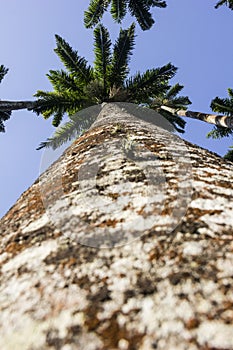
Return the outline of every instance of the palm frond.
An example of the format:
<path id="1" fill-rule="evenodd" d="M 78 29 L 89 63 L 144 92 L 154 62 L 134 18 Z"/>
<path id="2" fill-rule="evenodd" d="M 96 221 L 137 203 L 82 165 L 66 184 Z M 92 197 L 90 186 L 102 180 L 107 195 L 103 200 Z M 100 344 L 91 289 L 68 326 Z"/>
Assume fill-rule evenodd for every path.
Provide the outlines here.
<path id="1" fill-rule="evenodd" d="M 191 104 L 191 102 L 188 96 L 180 96 L 176 98 L 174 98 L 171 100 L 164 101 L 166 102 L 163 104 L 169 107 L 174 108 L 178 110 L 187 110 L 187 106 Z"/>
<path id="2" fill-rule="evenodd" d="M 10 111 L 0 111 L 0 132 L 5 132 L 5 127 L 3 122 L 9 119 L 11 115 L 12 112 Z"/>
<path id="3" fill-rule="evenodd" d="M 118 23 L 120 23 L 125 16 L 127 11 L 126 6 L 126 1 L 124 0 L 112 0 L 111 13 L 114 20 Z"/>
<path id="4" fill-rule="evenodd" d="M 105 93 L 107 93 L 106 88 L 107 90 L 107 71 L 111 61 L 111 43 L 108 30 L 101 24 L 94 29 L 94 50 L 95 56 L 94 67 L 94 71 L 95 77 L 103 81 L 103 88 Z"/>
<path id="5" fill-rule="evenodd" d="M 7 67 L 6 69 L 4 65 L 0 65 L 0 84 L 7 73 L 8 73 L 9 69 Z"/>
<path id="6" fill-rule="evenodd" d="M 233 91 L 232 89 L 228 89 L 229 98 L 221 98 L 217 97 L 213 99 L 210 106 L 213 111 L 216 112 L 224 114 L 228 116 L 233 116 Z"/>
<path id="7" fill-rule="evenodd" d="M 70 120 L 56 130 L 53 136 L 40 144 L 37 150 L 44 148 L 44 147 L 49 148 L 56 149 L 62 145 L 73 139 L 81 136 L 86 130 L 90 128 L 90 127 L 96 119 L 101 109 L 101 105 L 96 106 L 92 106 L 76 113 L 70 117 Z"/>
<path id="8" fill-rule="evenodd" d="M 166 94 L 166 98 L 169 100 L 173 100 L 180 92 L 183 88 L 184 86 L 179 84 L 178 82 L 177 84 L 173 85 L 168 91 Z"/>
<path id="9" fill-rule="evenodd" d="M 167 6 L 166 1 L 160 0 L 147 0 L 146 2 L 149 6 L 162 8 L 166 8 Z"/>
<path id="10" fill-rule="evenodd" d="M 181 116 L 179 116 L 176 112 L 180 110 L 186 110 L 188 105 L 192 103 L 187 96 L 177 96 L 183 88 L 183 86 L 179 84 L 176 84 L 171 87 L 167 89 L 167 91 L 159 95 L 151 100 L 150 107 L 155 110 L 162 115 L 174 126 L 175 130 L 180 133 L 184 133 L 184 130 L 186 123 Z M 167 109 L 161 108 L 163 106 L 170 107 L 171 110 Z"/>
<path id="11" fill-rule="evenodd" d="M 232 11 L 233 9 L 233 0 L 220 0 L 220 2 L 219 0 L 215 6 L 216 9 L 223 5 L 224 5 L 228 6 Z"/>
<path id="12" fill-rule="evenodd" d="M 109 69 L 109 73 L 108 80 L 111 86 L 120 87 L 122 86 L 127 75 L 129 71 L 129 66 L 128 68 L 130 58 L 135 42 L 135 25 L 134 23 L 126 30 L 120 30 L 119 36 L 114 45 L 112 58 L 111 65 Z"/>
<path id="13" fill-rule="evenodd" d="M 111 1 L 112 0 L 91 0 L 91 1 L 88 8 L 84 13 L 84 23 L 86 27 L 87 28 L 91 28 L 97 24 L 102 17 L 104 13 L 107 9 Z"/>
<path id="14" fill-rule="evenodd" d="M 230 148 L 226 154 L 225 154 L 223 158 L 225 159 L 233 162 L 233 148 L 232 150 L 233 146 L 230 146 Z"/>
<path id="15" fill-rule="evenodd" d="M 154 21 L 150 12 L 150 6 L 148 2 L 149 1 L 133 0 L 129 0 L 129 4 L 128 4 L 130 12 L 132 16 L 136 17 L 137 20 L 142 30 L 147 30 L 151 28 L 154 23 Z"/>
<path id="16" fill-rule="evenodd" d="M 48 75 L 47 76 L 53 87 L 55 91 L 60 92 L 64 91 L 65 90 L 77 91 L 81 93 L 82 91 L 82 86 L 79 86 L 79 84 L 77 80 L 70 74 L 69 74 L 63 70 L 50 70 Z"/>
<path id="17" fill-rule="evenodd" d="M 179 116 L 171 113 L 165 110 L 161 109 L 160 108 L 159 112 L 162 116 L 166 118 L 174 127 L 176 131 L 180 133 L 184 133 L 186 131 L 184 130 L 186 123 L 186 121 L 185 121 Z"/>
<path id="18" fill-rule="evenodd" d="M 150 96 L 150 98 L 155 98 L 153 97 L 158 96 L 162 93 L 164 93 L 169 89 L 168 81 L 176 74 L 177 68 L 170 63 L 164 66 L 154 69 L 148 69 L 144 74 L 137 73 L 134 77 L 127 79 L 125 83 L 125 87 L 135 101 L 138 101 L 140 97 L 143 99 L 146 97 Z M 145 102 L 144 100 L 140 102 Z"/>
<path id="19" fill-rule="evenodd" d="M 78 52 L 72 49 L 72 48 L 63 38 L 58 35 L 55 35 L 57 47 L 54 50 L 59 57 L 62 62 L 69 72 L 73 74 L 80 82 L 87 83 L 92 79 L 92 69 L 87 63 L 86 59 L 78 55 Z"/>
<path id="20" fill-rule="evenodd" d="M 220 126 L 215 125 L 213 129 L 209 132 L 207 134 L 207 138 L 209 138 L 218 139 L 223 137 L 227 137 L 233 134 L 233 130 L 229 128 L 227 128 Z"/>
<path id="21" fill-rule="evenodd" d="M 54 150 L 67 142 L 71 140 L 76 136 L 80 136 L 81 134 L 77 128 L 75 121 L 69 121 L 62 126 L 57 129 L 52 137 L 43 142 L 41 142 L 37 149 L 38 150 L 39 150 L 45 147 L 46 148 L 50 148 L 54 149 Z"/>
<path id="22" fill-rule="evenodd" d="M 51 92 L 38 91 L 35 95 L 38 99 L 33 107 L 33 111 L 44 116 L 45 119 L 47 119 L 53 115 L 54 116 L 52 124 L 57 127 L 60 123 L 65 113 L 72 114 L 76 111 L 76 112 L 88 104 L 87 97 L 81 97 L 75 92 L 71 92 L 63 91 L 63 93 Z"/>

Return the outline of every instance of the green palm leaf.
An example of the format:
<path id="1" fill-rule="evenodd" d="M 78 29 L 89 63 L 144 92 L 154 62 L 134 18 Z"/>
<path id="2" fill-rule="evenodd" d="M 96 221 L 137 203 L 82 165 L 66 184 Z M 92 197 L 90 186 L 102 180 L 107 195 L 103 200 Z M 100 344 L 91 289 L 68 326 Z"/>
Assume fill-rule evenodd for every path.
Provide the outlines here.
<path id="1" fill-rule="evenodd" d="M 65 91 L 63 90 L 68 90 L 81 92 L 83 90 L 82 89 L 79 85 L 79 83 L 73 76 L 62 70 L 50 70 L 48 75 L 47 76 L 53 87 L 55 91 L 60 92 Z"/>
<path id="2" fill-rule="evenodd" d="M 135 25 L 134 23 L 126 30 L 121 30 L 118 39 L 117 39 L 113 48 L 113 52 L 111 64 L 109 72 L 108 80 L 111 86 L 115 86 L 117 88 L 122 86 L 126 77 L 129 71 L 129 66 L 128 68 L 130 58 L 135 42 Z"/>
<path id="3" fill-rule="evenodd" d="M 112 0 L 111 13 L 114 20 L 118 23 L 120 23 L 125 16 L 126 14 L 126 1 L 124 0 Z"/>
<path id="4" fill-rule="evenodd" d="M 169 100 L 173 100 L 180 92 L 183 88 L 184 86 L 179 84 L 178 82 L 177 84 L 173 85 L 166 94 L 166 98 Z"/>
<path id="5" fill-rule="evenodd" d="M 64 114 L 67 113 L 72 115 L 74 113 L 88 105 L 87 97 L 81 97 L 75 92 L 71 92 L 63 91 L 63 93 L 39 91 L 34 95 L 39 98 L 36 102 L 32 110 L 38 114 L 43 114 L 44 118 L 47 119 L 54 114 L 53 123 L 54 127 L 59 125 Z"/>
<path id="6" fill-rule="evenodd" d="M 58 35 L 55 35 L 57 46 L 54 50 L 57 54 L 69 72 L 73 74 L 80 82 L 87 83 L 92 79 L 92 70 L 90 66 L 88 66 L 86 59 L 78 55 L 77 51 L 73 50 L 69 44 L 62 38 Z"/>
<path id="7" fill-rule="evenodd" d="M 37 150 L 47 147 L 46 148 L 50 147 L 55 149 L 66 143 L 74 138 L 80 137 L 86 130 L 90 128 L 90 127 L 96 119 L 101 110 L 101 105 L 96 106 L 92 106 L 76 113 L 70 117 L 70 121 L 67 122 L 56 130 L 53 136 L 40 144 Z"/>
<path id="8" fill-rule="evenodd" d="M 128 8 L 132 16 L 135 16 L 139 24 L 143 30 L 147 30 L 153 25 L 154 21 L 152 15 L 150 11 L 151 7 L 155 7 L 162 8 L 166 7 L 166 2 L 162 0 L 92 0 L 87 10 L 84 14 L 84 22 L 86 27 L 90 28 L 96 25 L 100 20 L 110 4 L 111 2 L 111 13 L 113 18 L 116 22 L 120 23 L 125 16 Z"/>
<path id="9" fill-rule="evenodd" d="M 152 26 L 154 23 L 154 21 L 150 12 L 150 7 L 146 1 L 136 0 L 129 0 L 129 9 L 132 16 L 135 16 L 142 29 L 143 30 L 147 30 L 152 27 Z"/>
<path id="10" fill-rule="evenodd" d="M 176 84 L 171 87 L 167 87 L 167 91 L 153 98 L 150 104 L 150 107 L 155 110 L 163 116 L 174 126 L 175 130 L 179 132 L 180 133 L 184 133 L 184 128 L 186 124 L 182 117 L 181 117 L 175 113 L 163 109 L 161 106 L 165 106 L 169 107 L 173 110 L 186 110 L 188 105 L 192 103 L 191 102 L 187 96 L 177 96 L 183 88 L 183 86 L 179 84 Z"/>
<path id="11" fill-rule="evenodd" d="M 84 16 L 84 23 L 86 27 L 86 28 L 90 28 L 96 25 L 99 21 L 103 14 L 107 9 L 111 1 L 112 0 L 91 0 L 90 4 L 87 11 L 85 11 Z"/>
<path id="12" fill-rule="evenodd" d="M 94 51 L 95 55 L 94 68 L 94 73 L 95 77 L 103 81 L 103 89 L 106 96 L 107 93 L 107 71 L 109 66 L 111 62 L 111 43 L 108 30 L 102 25 L 100 24 L 94 31 Z"/>
<path id="13" fill-rule="evenodd" d="M 213 111 L 216 112 L 224 114 L 228 116 L 233 116 L 233 90 L 229 88 L 228 91 L 229 98 L 221 98 L 217 97 L 213 99 L 210 106 Z"/>
<path id="14" fill-rule="evenodd" d="M 146 70 L 146 72 L 142 74 L 138 73 L 132 78 L 126 80 L 125 86 L 128 92 L 135 102 L 139 102 L 140 99 L 144 99 L 147 97 L 153 98 L 155 96 L 165 92 L 168 90 L 168 81 L 176 74 L 177 68 L 170 63 L 160 68 Z"/>

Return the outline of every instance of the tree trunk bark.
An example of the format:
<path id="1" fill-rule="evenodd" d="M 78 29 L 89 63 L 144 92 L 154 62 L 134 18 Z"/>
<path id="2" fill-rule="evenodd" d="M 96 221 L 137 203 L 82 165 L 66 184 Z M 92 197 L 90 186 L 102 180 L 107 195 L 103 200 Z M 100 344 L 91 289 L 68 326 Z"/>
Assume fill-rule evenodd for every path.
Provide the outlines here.
<path id="1" fill-rule="evenodd" d="M 186 110 L 180 110 L 178 111 L 172 108 L 165 106 L 161 106 L 161 109 L 163 109 L 168 111 L 181 117 L 188 117 L 194 119 L 196 119 L 202 121 L 219 126 L 225 127 L 228 128 L 233 128 L 233 116 L 229 116 L 219 115 L 209 114 L 205 113 Z"/>
<path id="2" fill-rule="evenodd" d="M 25 109 L 31 109 L 34 107 L 35 103 L 35 101 L 6 101 L 0 100 L 0 111 L 4 112 L 16 110 Z"/>
<path id="3" fill-rule="evenodd" d="M 225 161 L 215 154 L 189 143 L 170 133 L 165 122 L 157 126 L 149 123 L 150 116 L 128 104 L 106 104 L 89 131 L 73 143 L 64 153 L 18 200 L 1 221 L 0 258 L 0 348 L 6 350 L 18 349 L 29 350 L 56 349 L 93 350 L 212 349 L 233 349 L 233 220 L 233 163 Z"/>

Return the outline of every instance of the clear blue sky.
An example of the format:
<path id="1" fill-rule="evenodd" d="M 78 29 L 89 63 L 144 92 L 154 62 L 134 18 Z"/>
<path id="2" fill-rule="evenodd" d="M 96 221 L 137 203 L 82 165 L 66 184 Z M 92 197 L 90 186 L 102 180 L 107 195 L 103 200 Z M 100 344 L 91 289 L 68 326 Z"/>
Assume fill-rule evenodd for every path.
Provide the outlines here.
<path id="1" fill-rule="evenodd" d="M 137 27 L 136 47 L 131 62 L 131 73 L 163 65 L 170 61 L 180 69 L 174 81 L 185 85 L 184 94 L 188 95 L 193 103 L 190 109 L 208 112 L 211 99 L 216 96 L 225 97 L 227 87 L 233 87 L 233 47 L 231 41 L 233 30 L 233 12 L 225 7 L 215 11 L 214 5 L 218 0 L 167 0 L 168 7 L 164 9 L 153 9 L 156 24 L 149 32 L 143 32 Z M 88 6 L 89 0 L 1 0 L 0 38 L 1 46 L 0 63 L 11 69 L 0 86 L 0 99 L 15 100 L 30 100 L 35 92 L 39 89 L 50 91 L 51 87 L 45 75 L 49 70 L 61 67 L 58 59 L 53 50 L 55 46 L 54 34 L 59 34 L 92 63 L 93 58 L 92 47 L 92 30 L 85 29 L 83 25 L 83 12 Z M 1 167 L 0 196 L 0 217 L 13 205 L 22 192 L 28 188 L 39 175 L 40 163 L 43 151 L 36 151 L 36 147 L 54 132 L 50 119 L 46 121 L 32 113 L 26 111 L 14 112 L 10 121 L 6 123 L 7 133 L 0 133 Z M 206 139 L 205 135 L 212 127 L 201 122 L 189 120 L 187 124 L 185 138 L 194 143 L 222 155 L 226 153 L 228 146 L 233 144 L 232 139 L 223 139 L 219 141 Z M 105 15 L 103 23 L 108 26 L 114 40 L 120 27 L 113 23 L 110 15 Z M 128 17 L 123 24 L 123 28 L 127 26 L 132 20 Z"/>

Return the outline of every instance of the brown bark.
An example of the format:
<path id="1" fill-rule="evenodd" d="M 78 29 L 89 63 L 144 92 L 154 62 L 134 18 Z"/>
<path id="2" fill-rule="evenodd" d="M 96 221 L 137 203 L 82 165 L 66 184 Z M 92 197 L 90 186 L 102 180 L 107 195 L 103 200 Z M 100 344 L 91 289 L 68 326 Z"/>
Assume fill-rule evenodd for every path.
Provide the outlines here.
<path id="1" fill-rule="evenodd" d="M 233 349 L 233 301 L 232 296 L 233 278 L 233 171 L 232 163 L 225 161 L 215 154 L 173 136 L 166 130 L 134 117 L 115 105 L 106 105 L 92 128 L 68 148 L 61 158 L 50 167 L 19 199 L 1 221 L 0 258 L 0 348 L 5 350 L 16 349 L 108 350 L 123 349 L 133 350 L 172 349 Z"/>

